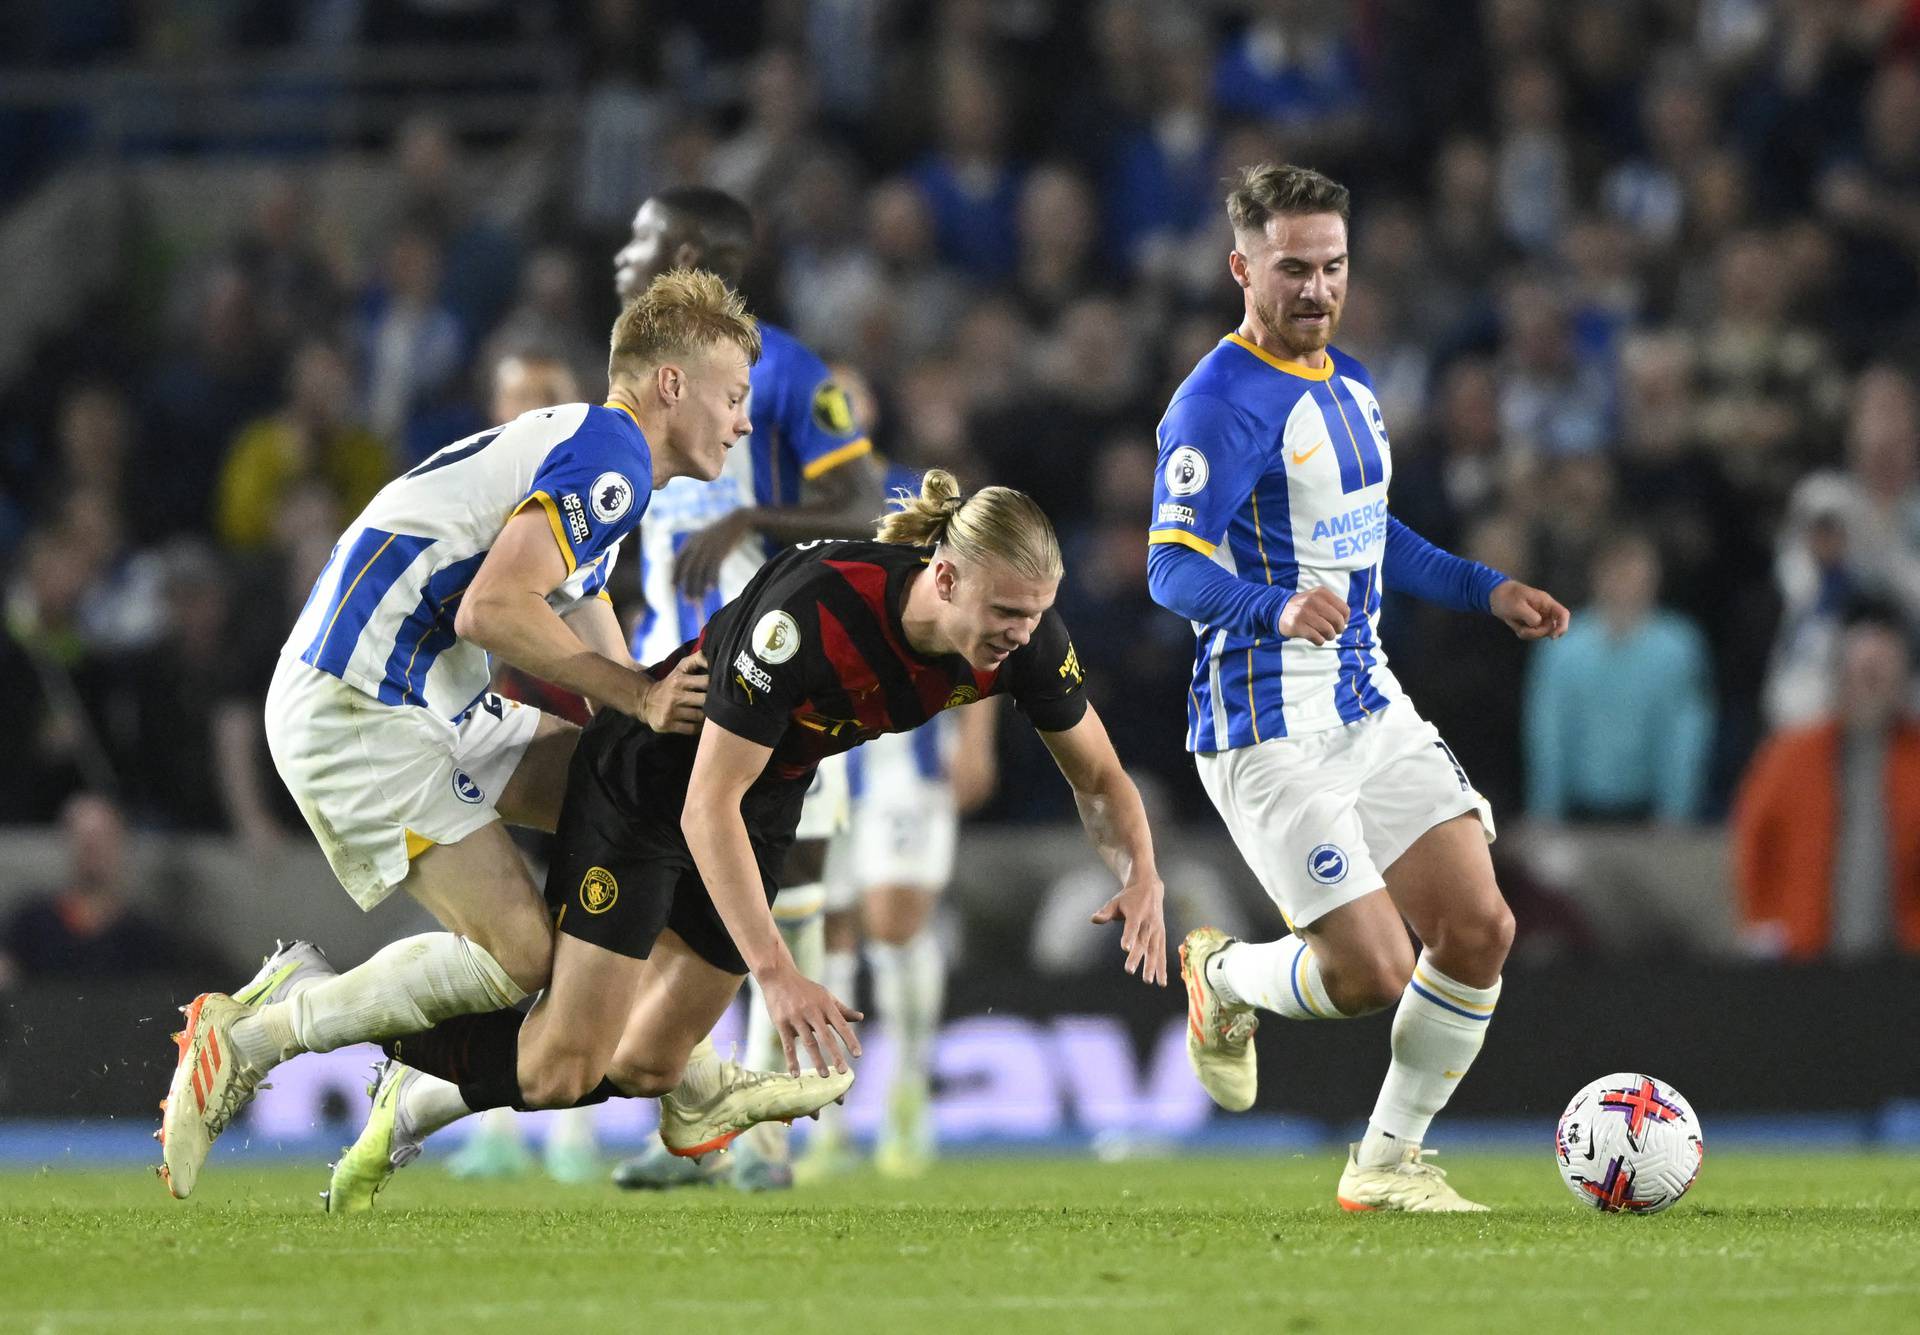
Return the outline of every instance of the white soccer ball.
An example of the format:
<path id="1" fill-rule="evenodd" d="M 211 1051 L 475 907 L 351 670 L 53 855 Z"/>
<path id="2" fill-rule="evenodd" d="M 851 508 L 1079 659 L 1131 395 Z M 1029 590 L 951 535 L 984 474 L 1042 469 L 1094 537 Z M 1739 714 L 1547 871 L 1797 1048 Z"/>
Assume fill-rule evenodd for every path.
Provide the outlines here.
<path id="1" fill-rule="evenodd" d="M 1616 1073 L 1592 1082 L 1575 1095 L 1560 1118 L 1556 1135 L 1557 1160 L 1563 1181 L 1579 1200 L 1604 1212 L 1656 1213 L 1672 1206 L 1691 1188 L 1699 1173 L 1705 1149 L 1700 1125 L 1690 1105 L 1671 1085 L 1641 1073 Z"/>

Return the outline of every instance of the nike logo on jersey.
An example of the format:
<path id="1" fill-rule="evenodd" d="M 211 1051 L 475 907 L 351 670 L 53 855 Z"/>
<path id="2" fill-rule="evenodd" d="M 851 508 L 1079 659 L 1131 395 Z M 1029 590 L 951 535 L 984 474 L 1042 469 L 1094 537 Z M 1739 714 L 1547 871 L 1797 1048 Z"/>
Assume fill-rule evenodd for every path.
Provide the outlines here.
<path id="1" fill-rule="evenodd" d="M 1324 439 L 1311 449 L 1303 453 L 1296 450 L 1292 452 L 1292 462 L 1296 465 L 1304 464 L 1328 442 Z"/>

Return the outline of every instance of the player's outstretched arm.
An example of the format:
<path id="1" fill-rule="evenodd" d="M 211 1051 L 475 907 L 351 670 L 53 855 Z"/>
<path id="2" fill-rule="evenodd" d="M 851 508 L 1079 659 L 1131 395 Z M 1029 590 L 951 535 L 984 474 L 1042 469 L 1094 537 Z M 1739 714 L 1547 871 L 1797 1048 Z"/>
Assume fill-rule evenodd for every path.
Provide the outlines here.
<path id="1" fill-rule="evenodd" d="M 769 1015 L 781 1037 L 790 1074 L 800 1074 L 799 1045 L 803 1043 L 816 1071 L 825 1077 L 830 1066 L 843 1072 L 862 1050 L 852 1025 L 863 1017 L 799 971 L 774 922 L 741 809 L 741 800 L 765 768 L 773 748 L 732 733 L 717 724 L 703 728 L 680 822 L 698 872 L 734 944 L 763 989 Z"/>
<path id="2" fill-rule="evenodd" d="M 821 538 L 871 538 L 877 511 L 875 499 L 882 491 L 880 466 L 870 453 L 851 459 L 805 483 L 801 504 L 781 507 L 757 506 L 734 510 L 688 540 L 675 562 L 675 579 L 683 594 L 696 600 L 718 584 L 720 568 L 727 555 L 753 532 L 780 546 Z"/>
<path id="3" fill-rule="evenodd" d="M 1090 705 L 1078 723 L 1064 731 L 1039 733 L 1072 788 L 1083 825 L 1104 860 L 1122 882 L 1121 889 L 1091 917 L 1094 924 L 1122 921 L 1121 946 L 1126 955 L 1125 970 L 1164 987 L 1168 978 L 1163 884 L 1158 875 L 1147 817 L 1137 789 L 1125 772 L 1097 713 Z"/>
<path id="4" fill-rule="evenodd" d="M 527 508 L 509 520 L 473 578 L 455 613 L 455 632 L 524 671 L 587 698 L 591 702 L 641 719 L 657 731 L 694 732 L 699 727 L 703 675 L 696 691 L 686 675 L 665 691 L 622 653 L 619 661 L 589 647 L 548 604 L 546 597 L 566 579 L 568 572 L 544 513 Z"/>
<path id="5" fill-rule="evenodd" d="M 1426 540 L 1396 517 L 1389 516 L 1383 567 L 1383 583 L 1390 590 L 1458 610 L 1488 612 L 1502 620 L 1522 639 L 1557 638 L 1569 628 L 1570 612 L 1544 591 L 1524 584 L 1489 566 L 1452 554 Z"/>

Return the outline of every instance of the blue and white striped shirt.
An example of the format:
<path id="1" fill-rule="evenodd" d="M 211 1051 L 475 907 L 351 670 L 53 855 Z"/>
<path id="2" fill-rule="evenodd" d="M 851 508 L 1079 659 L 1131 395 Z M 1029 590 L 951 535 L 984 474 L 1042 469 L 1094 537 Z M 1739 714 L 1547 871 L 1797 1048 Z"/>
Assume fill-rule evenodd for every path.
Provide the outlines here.
<path id="1" fill-rule="evenodd" d="M 634 529 L 652 494 L 652 455 L 633 416 L 622 408 L 573 404 L 540 409 L 446 447 L 384 487 L 342 535 L 281 652 L 344 681 L 386 704 L 425 707 L 443 718 L 456 719 L 488 688 L 492 666 L 485 651 L 453 632 L 457 604 L 505 524 L 517 511 L 535 504 L 544 511 L 565 561 L 568 577 L 547 599 L 561 613 L 604 591 L 619 541 Z"/>

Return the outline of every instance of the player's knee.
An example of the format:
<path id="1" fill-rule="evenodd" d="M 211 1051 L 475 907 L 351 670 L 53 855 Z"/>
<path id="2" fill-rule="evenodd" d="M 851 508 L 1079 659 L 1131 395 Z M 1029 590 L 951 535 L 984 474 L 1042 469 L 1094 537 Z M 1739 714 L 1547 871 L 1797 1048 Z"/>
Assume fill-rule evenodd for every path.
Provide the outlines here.
<path id="1" fill-rule="evenodd" d="M 1515 932 L 1515 919 L 1504 901 L 1496 897 L 1491 902 L 1448 914 L 1442 920 L 1433 948 L 1445 962 L 1448 972 L 1476 986 L 1489 985 L 1493 977 L 1497 977 L 1511 948 Z"/>
<path id="2" fill-rule="evenodd" d="M 543 932 L 482 943 L 520 989 L 530 995 L 547 987 L 551 977 L 553 958 L 553 943 L 550 933 Z"/>
<path id="3" fill-rule="evenodd" d="M 547 1058 L 531 1069 L 522 1069 L 519 1078 L 523 1102 L 530 1108 L 548 1109 L 572 1107 L 597 1086 L 601 1078 L 597 1063 L 584 1053 L 569 1053 Z"/>
<path id="4" fill-rule="evenodd" d="M 617 1055 L 607 1075 L 615 1086 L 627 1097 L 658 1097 L 672 1092 L 679 1084 L 684 1074 L 685 1062 L 668 1060 L 652 1054 Z"/>
<path id="5" fill-rule="evenodd" d="M 824 917 L 824 937 L 825 949 L 829 952 L 851 952 L 858 948 L 860 937 L 860 915 L 857 909 L 829 910 Z"/>
<path id="6" fill-rule="evenodd" d="M 917 935 L 930 915 L 930 897 L 923 892 L 907 886 L 887 886 L 869 890 L 864 901 L 864 925 L 870 939 L 883 944 L 898 946 L 906 944 Z"/>

